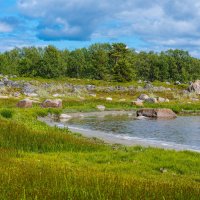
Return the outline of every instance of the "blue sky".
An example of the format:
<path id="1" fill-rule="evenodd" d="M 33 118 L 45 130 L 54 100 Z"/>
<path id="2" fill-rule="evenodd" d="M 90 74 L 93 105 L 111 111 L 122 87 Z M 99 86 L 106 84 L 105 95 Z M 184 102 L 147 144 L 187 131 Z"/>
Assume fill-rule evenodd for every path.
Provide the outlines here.
<path id="1" fill-rule="evenodd" d="M 15 47 L 32 46 L 44 46 L 51 44 L 56 46 L 62 49 L 66 48 L 71 49 L 82 47 L 86 47 L 92 43 L 101 42 L 125 42 L 129 47 L 134 48 L 139 51 L 142 50 L 148 51 L 152 50 L 157 52 L 171 48 L 177 48 L 187 50 L 195 57 L 200 57 L 200 0 L 0 0 L 0 51 L 4 51 L 9 50 Z"/>

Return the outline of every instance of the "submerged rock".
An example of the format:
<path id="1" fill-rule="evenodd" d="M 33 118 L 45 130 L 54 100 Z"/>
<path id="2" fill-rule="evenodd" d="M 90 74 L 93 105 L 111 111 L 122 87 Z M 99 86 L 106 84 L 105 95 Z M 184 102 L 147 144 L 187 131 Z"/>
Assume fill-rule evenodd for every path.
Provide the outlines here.
<path id="1" fill-rule="evenodd" d="M 136 114 L 138 115 L 136 116 L 142 116 L 154 118 L 175 118 L 178 116 L 170 109 L 153 109 L 146 108 L 138 110 Z"/>

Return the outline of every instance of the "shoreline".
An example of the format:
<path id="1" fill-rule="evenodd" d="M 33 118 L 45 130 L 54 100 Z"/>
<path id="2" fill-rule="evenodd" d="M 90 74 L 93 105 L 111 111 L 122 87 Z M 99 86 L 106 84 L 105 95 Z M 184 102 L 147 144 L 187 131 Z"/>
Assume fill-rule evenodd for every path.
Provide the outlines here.
<path id="1" fill-rule="evenodd" d="M 66 125 L 61 122 L 57 122 L 53 119 L 49 117 L 45 117 L 45 118 L 40 117 L 38 120 L 45 123 L 50 126 L 53 127 L 55 126 L 59 128 L 65 128 L 69 129 L 72 133 L 80 133 L 83 137 L 90 138 L 96 138 L 103 141 L 105 144 L 114 145 L 112 144 L 117 144 L 127 146 L 137 146 L 137 145 L 145 147 L 150 147 L 166 149 L 171 150 L 182 151 L 189 150 L 187 151 L 192 151 L 200 153 L 200 150 L 191 147 L 191 146 L 168 142 L 156 140 L 147 139 L 136 137 L 131 137 L 127 135 L 113 134 L 95 130 L 96 131 L 89 129 L 85 129 L 74 126 Z M 127 115 L 131 114 L 133 116 L 135 113 L 127 111 L 104 111 L 100 112 L 80 113 L 73 113 L 72 117 L 69 120 L 73 118 L 90 117 L 96 117 L 94 116 L 102 117 L 110 115 L 115 116 L 119 114 L 124 115 L 128 114 Z M 65 114 L 69 114 L 71 113 L 67 113 Z"/>

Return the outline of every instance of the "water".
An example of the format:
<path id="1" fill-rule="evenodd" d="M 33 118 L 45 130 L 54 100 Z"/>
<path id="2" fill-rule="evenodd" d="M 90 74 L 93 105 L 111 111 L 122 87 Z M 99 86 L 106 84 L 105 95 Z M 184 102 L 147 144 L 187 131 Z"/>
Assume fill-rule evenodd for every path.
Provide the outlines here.
<path id="1" fill-rule="evenodd" d="M 166 146 L 174 148 L 183 149 L 188 149 L 200 151 L 200 116 L 182 116 L 175 119 L 161 119 L 157 120 L 153 119 L 137 120 L 132 117 L 128 116 L 108 116 L 104 117 L 97 117 L 75 118 L 68 121 L 66 125 L 70 128 L 78 130 L 81 132 L 84 130 L 107 134 L 108 135 L 114 138 L 120 138 L 124 140 L 132 140 L 137 141 L 144 142 L 152 146 Z"/>

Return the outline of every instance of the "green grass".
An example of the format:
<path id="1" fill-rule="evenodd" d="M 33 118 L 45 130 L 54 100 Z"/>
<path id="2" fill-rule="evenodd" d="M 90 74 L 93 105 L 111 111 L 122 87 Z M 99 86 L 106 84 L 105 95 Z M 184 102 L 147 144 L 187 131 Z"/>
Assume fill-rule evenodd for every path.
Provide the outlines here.
<path id="1" fill-rule="evenodd" d="M 97 98 L 88 98 L 84 100 L 79 100 L 76 98 L 65 98 L 63 101 L 63 109 L 44 109 L 35 103 L 31 109 L 21 109 L 16 107 L 17 99 L 0 99 L 0 199 L 5 200 L 22 200 L 32 199 L 36 200 L 75 199 L 80 200 L 97 199 L 101 200 L 158 199 L 186 199 L 199 199 L 200 193 L 200 153 L 185 151 L 180 152 L 155 148 L 146 148 L 138 146 L 132 147 L 126 147 L 119 145 L 107 145 L 102 142 L 94 138 L 90 139 L 85 138 L 77 134 L 73 134 L 66 129 L 62 130 L 54 127 L 50 127 L 43 123 L 37 120 L 37 116 L 45 116 L 49 113 L 54 114 L 58 114 L 62 112 L 81 112 L 96 111 L 96 105 L 105 105 L 107 110 L 133 110 L 138 108 L 131 105 L 131 101 L 137 97 L 140 93 L 103 93 L 99 92 Z M 192 110 L 196 112 L 200 110 L 200 103 L 194 103 L 188 104 L 186 100 L 182 101 L 174 100 L 169 103 L 157 104 L 145 104 L 145 107 L 150 107 L 154 108 L 161 107 L 170 108 L 179 114 L 183 110 Z M 98 97 L 104 98 L 109 96 L 113 98 L 112 102 L 106 101 Z M 119 102 L 119 98 L 125 98 L 126 102 Z M 171 94 L 157 94 L 166 97 Z M 164 168 L 166 172 L 162 172 L 161 168 Z"/>

